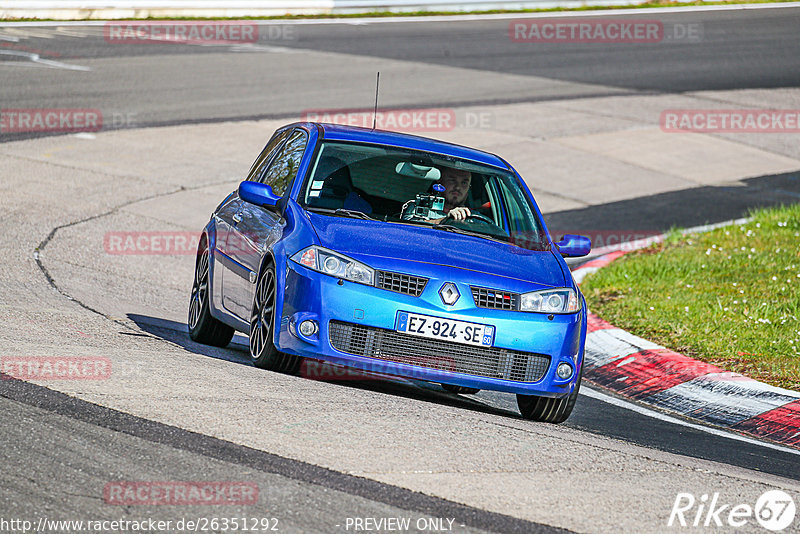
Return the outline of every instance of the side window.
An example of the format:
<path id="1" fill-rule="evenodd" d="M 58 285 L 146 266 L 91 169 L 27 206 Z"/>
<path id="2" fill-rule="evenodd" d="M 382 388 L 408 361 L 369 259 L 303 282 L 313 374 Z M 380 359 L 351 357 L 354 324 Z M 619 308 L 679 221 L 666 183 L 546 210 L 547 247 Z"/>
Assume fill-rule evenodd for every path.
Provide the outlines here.
<path id="1" fill-rule="evenodd" d="M 259 179 L 264 173 L 268 165 L 271 158 L 277 150 L 277 149 L 289 134 L 292 130 L 287 130 L 273 137 L 268 143 L 252 166 L 248 175 L 247 180 L 252 181 L 259 181 Z"/>
<path id="2" fill-rule="evenodd" d="M 275 194 L 283 196 L 288 187 L 296 176 L 298 168 L 307 144 L 306 132 L 297 129 L 289 138 L 282 148 L 280 153 L 273 159 L 264 175 L 258 181 L 271 186 Z"/>
<path id="3" fill-rule="evenodd" d="M 538 232 L 538 228 L 534 226 L 536 218 L 526 198 L 524 198 L 522 190 L 519 188 L 510 189 L 505 181 L 500 181 L 498 185 L 501 191 L 508 213 L 511 233 L 527 233 L 534 234 Z"/>
<path id="4" fill-rule="evenodd" d="M 504 206 L 504 202 L 501 200 L 496 179 L 493 178 L 486 181 L 484 187 L 489 207 L 491 211 L 491 218 L 499 226 L 507 232 L 510 232 L 505 214 Z"/>

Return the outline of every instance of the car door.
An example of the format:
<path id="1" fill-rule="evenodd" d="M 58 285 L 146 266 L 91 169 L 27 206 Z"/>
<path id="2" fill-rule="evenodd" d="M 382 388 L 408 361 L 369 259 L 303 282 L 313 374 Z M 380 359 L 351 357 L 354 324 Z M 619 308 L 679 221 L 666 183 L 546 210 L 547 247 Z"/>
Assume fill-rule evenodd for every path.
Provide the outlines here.
<path id="1" fill-rule="evenodd" d="M 241 201 L 241 208 L 232 228 L 229 238 L 228 248 L 236 265 L 236 270 L 230 273 L 229 295 L 232 312 L 242 319 L 249 322 L 257 274 L 260 266 L 260 261 L 264 254 L 282 235 L 285 222 L 281 215 L 275 211 Z M 252 179 L 271 186 L 276 195 L 285 196 L 291 188 L 308 142 L 308 135 L 303 129 L 296 129 L 289 136 L 276 155 L 268 161 L 261 172 L 254 175 Z"/>
<path id="2" fill-rule="evenodd" d="M 235 311 L 237 307 L 235 292 L 236 282 L 243 271 L 243 267 L 237 264 L 235 258 L 238 245 L 236 237 L 231 234 L 242 218 L 242 208 L 244 203 L 235 191 L 229 200 L 219 208 L 215 215 L 215 221 L 217 236 L 217 256 L 219 268 L 215 272 L 215 290 L 219 290 L 220 298 L 216 303 L 221 303 L 224 309 L 237 315 Z M 259 155 L 248 172 L 247 180 L 252 180 L 264 173 L 269 163 L 277 154 L 292 130 L 288 129 L 283 131 L 276 132 Z"/>

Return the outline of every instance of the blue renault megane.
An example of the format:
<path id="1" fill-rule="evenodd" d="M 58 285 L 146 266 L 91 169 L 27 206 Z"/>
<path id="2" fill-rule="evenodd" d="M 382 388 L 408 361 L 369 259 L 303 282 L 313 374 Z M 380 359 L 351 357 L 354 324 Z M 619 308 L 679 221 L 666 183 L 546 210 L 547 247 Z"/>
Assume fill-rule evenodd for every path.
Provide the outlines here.
<path id="1" fill-rule="evenodd" d="M 411 135 L 330 124 L 296 123 L 278 129 L 252 166 L 246 179 L 215 209 L 200 238 L 190 302 L 188 325 L 193 340 L 216 346 L 227 346 L 236 330 L 248 334 L 252 363 L 261 368 L 296 374 L 304 358 L 326 361 L 366 371 L 434 382 L 455 393 L 474 393 L 481 389 L 515 393 L 523 418 L 556 423 L 566 420 L 576 402 L 581 379 L 587 319 L 584 300 L 563 258 L 589 254 L 589 238 L 568 235 L 553 243 L 532 196 L 518 173 L 501 157 L 465 147 Z"/>

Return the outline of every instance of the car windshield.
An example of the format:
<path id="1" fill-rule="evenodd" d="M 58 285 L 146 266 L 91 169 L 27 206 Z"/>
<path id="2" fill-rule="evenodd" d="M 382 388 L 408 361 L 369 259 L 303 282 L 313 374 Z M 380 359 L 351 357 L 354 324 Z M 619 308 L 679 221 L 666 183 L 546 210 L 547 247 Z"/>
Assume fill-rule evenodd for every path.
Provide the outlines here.
<path id="1" fill-rule="evenodd" d="M 547 242 L 530 199 L 514 174 L 502 169 L 448 156 L 394 147 L 342 142 L 324 142 L 300 197 L 300 203 L 310 211 L 337 216 L 368 218 L 396 224 L 414 224 L 436 229 L 469 234 L 510 243 L 525 248 L 537 250 L 547 249 Z M 457 207 L 466 208 L 470 214 L 463 220 L 458 220 L 453 210 Z"/>

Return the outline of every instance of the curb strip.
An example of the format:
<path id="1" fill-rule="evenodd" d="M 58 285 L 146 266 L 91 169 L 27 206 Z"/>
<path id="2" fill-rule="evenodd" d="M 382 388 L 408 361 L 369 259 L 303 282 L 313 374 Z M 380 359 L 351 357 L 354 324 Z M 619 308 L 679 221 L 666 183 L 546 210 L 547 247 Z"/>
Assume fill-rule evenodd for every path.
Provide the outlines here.
<path id="1" fill-rule="evenodd" d="M 688 357 L 631 334 L 603 320 L 589 312 L 584 364 L 584 378 L 629 399 L 717 426 L 800 449 L 800 393 L 772 386 Z M 661 236 L 623 244 L 575 269 L 572 274 L 578 284 L 584 277 L 628 253 L 665 239 Z M 726 223 L 690 229 L 683 233 L 697 233 L 728 224 L 741 224 L 747 221 L 740 219 Z"/>

